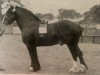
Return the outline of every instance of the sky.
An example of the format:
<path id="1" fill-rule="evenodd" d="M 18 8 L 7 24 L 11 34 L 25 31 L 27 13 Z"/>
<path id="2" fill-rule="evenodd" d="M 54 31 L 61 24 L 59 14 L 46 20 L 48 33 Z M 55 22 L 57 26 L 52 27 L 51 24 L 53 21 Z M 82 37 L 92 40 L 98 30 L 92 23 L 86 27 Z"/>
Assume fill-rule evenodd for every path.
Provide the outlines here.
<path id="1" fill-rule="evenodd" d="M 28 8 L 29 9 L 34 13 L 40 13 L 44 14 L 45 13 L 49 13 L 49 12 L 54 14 L 55 16 L 58 15 L 58 11 L 57 10 L 61 8 L 68 9 L 74 9 L 78 12 L 82 14 L 87 11 L 89 11 L 89 9 L 93 7 L 95 5 L 100 4 L 100 0 L 26 0 L 22 0 L 22 4 L 23 2 L 24 1 L 26 2 L 24 3 Z"/>

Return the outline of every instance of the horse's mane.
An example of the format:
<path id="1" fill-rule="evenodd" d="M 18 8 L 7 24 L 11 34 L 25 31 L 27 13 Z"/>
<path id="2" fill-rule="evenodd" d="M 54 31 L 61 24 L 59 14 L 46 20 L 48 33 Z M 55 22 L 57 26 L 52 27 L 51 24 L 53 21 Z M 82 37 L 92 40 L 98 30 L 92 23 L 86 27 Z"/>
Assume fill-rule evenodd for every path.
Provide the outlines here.
<path id="1" fill-rule="evenodd" d="M 29 10 L 28 9 L 17 6 L 16 7 L 16 8 L 24 12 L 25 13 L 26 13 L 33 18 L 38 21 L 42 21 L 40 19 Z"/>

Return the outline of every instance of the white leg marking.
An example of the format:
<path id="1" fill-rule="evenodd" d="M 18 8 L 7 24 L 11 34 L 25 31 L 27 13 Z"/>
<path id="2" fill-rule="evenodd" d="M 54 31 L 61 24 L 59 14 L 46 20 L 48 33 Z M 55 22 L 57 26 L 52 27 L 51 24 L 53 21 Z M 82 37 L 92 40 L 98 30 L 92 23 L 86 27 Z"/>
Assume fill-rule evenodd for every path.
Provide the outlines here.
<path id="1" fill-rule="evenodd" d="M 80 71 L 82 72 L 86 72 L 86 67 L 82 64 L 80 64 Z"/>
<path id="2" fill-rule="evenodd" d="M 68 71 L 71 72 L 75 72 L 73 73 L 79 72 L 79 70 L 78 63 L 75 61 L 74 60 L 72 68 Z"/>
<path id="3" fill-rule="evenodd" d="M 33 67 L 30 67 L 29 70 L 31 72 L 33 72 Z"/>

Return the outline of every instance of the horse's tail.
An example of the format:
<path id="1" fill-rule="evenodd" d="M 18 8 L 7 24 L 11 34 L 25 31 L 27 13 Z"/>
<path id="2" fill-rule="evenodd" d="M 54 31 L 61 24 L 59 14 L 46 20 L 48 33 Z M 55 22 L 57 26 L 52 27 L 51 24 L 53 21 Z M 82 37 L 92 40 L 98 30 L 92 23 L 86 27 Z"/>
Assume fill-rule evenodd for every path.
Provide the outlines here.
<path id="1" fill-rule="evenodd" d="M 78 25 L 80 30 L 80 34 L 82 37 L 82 33 L 84 30 L 85 29 L 80 26 L 80 23 L 81 25 L 83 21 L 81 21 L 81 23 L 80 21 Z"/>
<path id="2" fill-rule="evenodd" d="M 85 30 L 80 26 L 79 25 L 80 33 L 81 37 L 82 36 L 82 32 Z"/>

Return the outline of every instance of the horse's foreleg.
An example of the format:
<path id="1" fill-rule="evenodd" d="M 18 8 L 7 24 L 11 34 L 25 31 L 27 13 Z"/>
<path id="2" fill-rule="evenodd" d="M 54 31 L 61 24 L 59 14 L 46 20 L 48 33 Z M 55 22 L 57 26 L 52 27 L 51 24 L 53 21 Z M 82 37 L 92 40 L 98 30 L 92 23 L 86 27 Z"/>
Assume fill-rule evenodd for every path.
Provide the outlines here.
<path id="1" fill-rule="evenodd" d="M 74 45 L 68 45 L 68 47 L 70 51 L 73 58 L 73 64 L 72 68 L 68 71 L 71 72 L 79 72 L 79 69 L 77 61 L 77 53 L 76 46 Z"/>
<path id="2" fill-rule="evenodd" d="M 34 71 L 34 72 L 39 70 L 40 68 L 40 64 L 38 60 L 37 53 L 36 46 L 28 44 L 27 46 L 31 60 L 31 64 L 30 71 Z"/>

